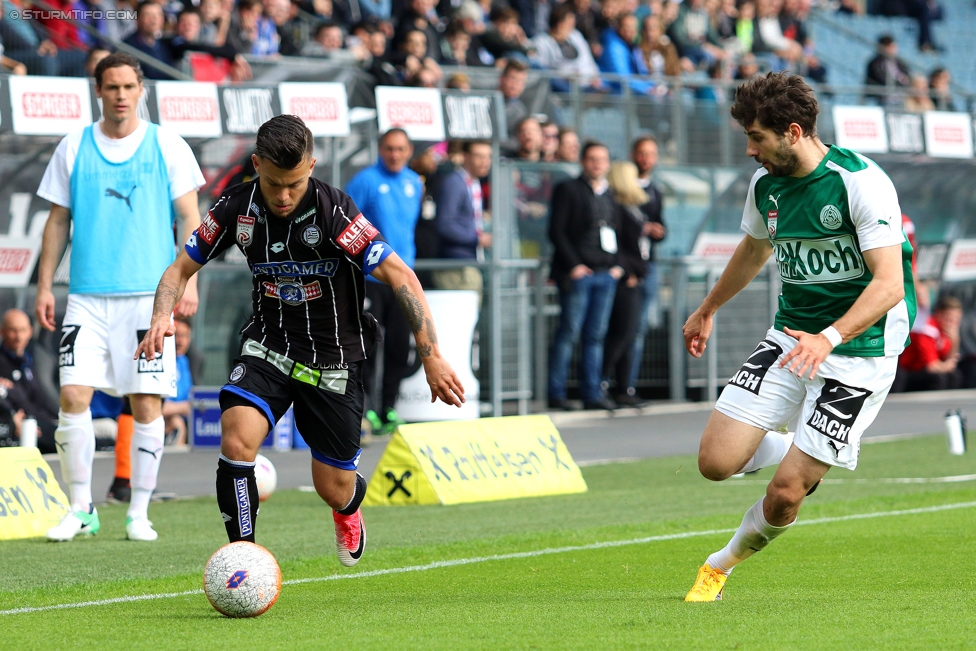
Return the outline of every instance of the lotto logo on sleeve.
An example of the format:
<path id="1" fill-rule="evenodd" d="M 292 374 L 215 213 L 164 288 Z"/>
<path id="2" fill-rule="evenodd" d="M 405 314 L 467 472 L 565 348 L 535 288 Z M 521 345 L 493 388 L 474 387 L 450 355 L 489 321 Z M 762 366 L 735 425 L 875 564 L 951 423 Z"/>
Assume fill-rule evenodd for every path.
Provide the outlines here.
<path id="1" fill-rule="evenodd" d="M 339 235 L 336 242 L 346 251 L 352 255 L 358 255 L 371 240 L 378 234 L 378 230 L 360 213 Z"/>
<path id="2" fill-rule="evenodd" d="M 388 243 L 379 241 L 375 241 L 370 243 L 364 255 L 364 265 L 362 270 L 364 275 L 368 275 L 372 273 L 380 263 L 388 257 L 393 252 Z"/>
<path id="3" fill-rule="evenodd" d="M 222 227 L 216 221 L 213 217 L 211 212 L 208 212 L 201 222 L 201 223 L 197 230 L 197 233 L 200 239 L 212 246 Z"/>

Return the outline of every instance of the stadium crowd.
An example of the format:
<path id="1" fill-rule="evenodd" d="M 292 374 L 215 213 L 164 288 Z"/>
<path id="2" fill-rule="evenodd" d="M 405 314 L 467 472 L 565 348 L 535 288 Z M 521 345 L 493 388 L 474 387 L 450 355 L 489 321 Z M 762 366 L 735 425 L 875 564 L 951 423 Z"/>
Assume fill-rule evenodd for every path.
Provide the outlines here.
<path id="1" fill-rule="evenodd" d="M 499 0 L 147 0 L 136 6 L 134 0 L 2 0 L 0 31 L 4 68 L 17 74 L 85 76 L 85 59 L 95 48 L 111 48 L 120 41 L 203 81 L 246 80 L 251 74 L 243 55 L 254 57 L 325 57 L 364 68 L 382 85 L 464 86 L 464 79 L 445 78 L 442 66 L 502 68 L 513 59 L 533 68 L 581 76 L 592 92 L 620 92 L 620 84 L 600 80 L 600 72 L 643 77 L 629 82 L 632 92 L 647 95 L 666 94 L 666 84 L 646 78 L 682 75 L 716 79 L 747 78 L 762 68 L 793 70 L 822 83 L 827 73 L 817 58 L 806 23 L 812 0 L 574 0 L 556 1 Z M 171 79 L 169 69 L 146 67 L 147 78 Z"/>

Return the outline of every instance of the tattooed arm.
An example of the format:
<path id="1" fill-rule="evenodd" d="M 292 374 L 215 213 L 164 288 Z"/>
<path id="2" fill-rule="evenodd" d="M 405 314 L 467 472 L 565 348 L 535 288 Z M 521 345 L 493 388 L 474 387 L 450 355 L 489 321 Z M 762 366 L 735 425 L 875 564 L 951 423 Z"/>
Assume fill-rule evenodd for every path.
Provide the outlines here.
<path id="1" fill-rule="evenodd" d="M 177 258 L 165 271 L 159 283 L 155 294 L 151 326 L 134 355 L 134 360 L 144 353 L 147 359 L 155 359 L 157 354 L 162 354 L 164 337 L 175 334 L 172 318 L 173 311 L 183 295 L 189 280 L 203 267 L 189 257 L 184 249 Z"/>
<path id="2" fill-rule="evenodd" d="M 390 286 L 393 290 L 399 305 L 415 337 L 417 352 L 424 366 L 426 377 L 432 393 L 432 403 L 439 397 L 444 403 L 460 407 L 465 400 L 463 387 L 449 363 L 441 356 L 431 311 L 419 281 L 413 271 L 395 254 L 391 254 L 372 272 L 372 276 Z"/>

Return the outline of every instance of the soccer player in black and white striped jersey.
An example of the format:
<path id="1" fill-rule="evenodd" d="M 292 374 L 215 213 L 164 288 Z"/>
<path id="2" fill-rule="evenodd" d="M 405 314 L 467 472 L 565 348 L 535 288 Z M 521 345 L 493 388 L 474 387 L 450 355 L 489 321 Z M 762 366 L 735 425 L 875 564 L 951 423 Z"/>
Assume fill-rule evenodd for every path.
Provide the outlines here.
<path id="1" fill-rule="evenodd" d="M 356 472 L 360 453 L 359 440 L 364 401 L 362 366 L 376 339 L 376 320 L 363 310 L 364 276 L 369 275 L 391 286 L 414 334 L 433 398 L 458 407 L 464 402 L 463 386 L 439 350 L 431 312 L 418 279 L 347 195 L 311 176 L 315 163 L 312 134 L 298 117 L 285 115 L 268 120 L 259 130 L 253 162 L 259 178 L 227 189 L 207 214 L 174 263 L 165 272 L 156 291 L 152 326 L 136 353 L 152 360 L 173 331 L 170 315 L 189 278 L 219 254 L 235 244 L 246 257 L 251 270 L 253 315 L 242 329 L 241 352 L 220 395 L 222 442 L 217 474 L 218 502 L 230 541 L 254 540 L 258 502 L 253 463 L 263 439 L 293 402 L 297 428 L 311 448 L 313 482 L 318 493 L 334 510 L 337 551 L 341 562 L 349 567 L 359 561 L 365 546 L 365 531 L 359 507 L 366 493 L 366 480 Z"/>

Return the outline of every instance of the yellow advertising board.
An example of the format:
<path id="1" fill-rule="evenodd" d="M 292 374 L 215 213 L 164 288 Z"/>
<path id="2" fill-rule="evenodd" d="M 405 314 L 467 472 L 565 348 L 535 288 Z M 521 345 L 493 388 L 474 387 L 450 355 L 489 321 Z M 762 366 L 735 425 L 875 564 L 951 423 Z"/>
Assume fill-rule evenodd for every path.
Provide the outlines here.
<path id="1" fill-rule="evenodd" d="M 0 540 L 8 540 L 43 536 L 49 528 L 59 523 L 67 511 L 68 500 L 58 484 L 50 467 L 36 448 L 0 448 Z"/>
<path id="2" fill-rule="evenodd" d="M 556 494 L 585 492 L 587 487 L 579 469 L 571 457 L 556 428 L 547 415 L 422 423 L 401 426 L 388 445 L 369 483 L 364 504 L 368 506 L 418 504 L 454 504 Z"/>

